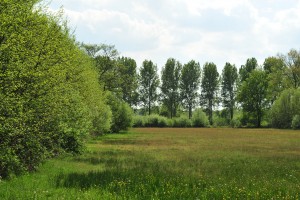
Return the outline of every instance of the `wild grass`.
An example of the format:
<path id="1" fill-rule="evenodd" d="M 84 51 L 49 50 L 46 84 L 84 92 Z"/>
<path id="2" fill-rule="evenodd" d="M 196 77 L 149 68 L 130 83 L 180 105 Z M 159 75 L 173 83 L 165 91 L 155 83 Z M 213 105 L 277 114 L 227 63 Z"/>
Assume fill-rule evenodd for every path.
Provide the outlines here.
<path id="1" fill-rule="evenodd" d="M 222 128 L 199 129 L 191 128 L 184 129 L 176 128 L 142 128 L 132 130 L 125 134 L 114 134 L 88 141 L 88 151 L 84 155 L 75 157 L 67 156 L 52 160 L 43 164 L 38 172 L 9 180 L 0 182 L 0 199 L 300 199 L 300 131 L 265 129 L 238 129 Z"/>

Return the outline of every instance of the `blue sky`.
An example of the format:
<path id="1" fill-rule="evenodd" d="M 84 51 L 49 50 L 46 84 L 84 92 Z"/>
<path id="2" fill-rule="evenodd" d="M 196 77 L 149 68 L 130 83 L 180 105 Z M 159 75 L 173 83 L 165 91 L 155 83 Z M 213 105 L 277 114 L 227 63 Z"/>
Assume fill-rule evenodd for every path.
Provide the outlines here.
<path id="1" fill-rule="evenodd" d="M 55 12 L 62 6 L 71 28 L 75 30 L 76 39 L 81 42 L 98 44 L 102 43 L 115 45 L 121 55 L 135 58 L 139 67 L 144 59 L 151 59 L 160 68 L 164 65 L 168 58 L 173 57 L 184 64 L 193 59 L 200 62 L 201 66 L 206 62 L 214 62 L 221 72 L 226 62 L 230 62 L 238 67 L 246 62 L 247 58 L 254 57 L 258 60 L 259 64 L 263 64 L 264 59 L 270 56 L 276 56 L 278 52 L 285 54 L 292 48 L 299 50 L 300 40 L 300 0 L 294 0 L 168 0 L 117 0 L 52 0 L 48 7 Z"/>

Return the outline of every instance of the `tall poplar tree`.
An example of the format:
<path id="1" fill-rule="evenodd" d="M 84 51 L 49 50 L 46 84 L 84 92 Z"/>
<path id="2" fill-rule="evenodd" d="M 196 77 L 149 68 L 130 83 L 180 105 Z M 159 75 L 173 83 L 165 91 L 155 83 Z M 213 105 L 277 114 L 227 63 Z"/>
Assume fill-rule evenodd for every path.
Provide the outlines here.
<path id="1" fill-rule="evenodd" d="M 196 99 L 198 96 L 198 92 L 200 84 L 200 77 L 201 73 L 200 64 L 195 62 L 194 60 L 193 60 L 183 66 L 181 74 L 180 83 L 180 88 L 181 98 L 184 106 L 188 109 L 189 115 L 189 120 L 192 116 L 192 110 L 194 107 L 196 103 Z"/>
<path id="2" fill-rule="evenodd" d="M 247 58 L 246 64 L 241 66 L 241 68 L 239 70 L 239 75 L 240 83 L 241 83 L 246 80 L 249 76 L 249 75 L 252 71 L 258 67 L 258 65 L 257 60 L 253 57 L 248 59 Z"/>
<path id="3" fill-rule="evenodd" d="M 238 76 L 237 72 L 237 68 L 229 63 L 226 63 L 224 68 L 222 72 L 222 83 L 221 81 L 222 89 L 221 94 L 222 98 L 223 106 L 229 110 L 230 116 L 230 120 L 234 119 L 233 118 L 233 115 L 236 97 L 236 83 Z"/>
<path id="4" fill-rule="evenodd" d="M 140 100 L 147 109 L 150 116 L 151 112 L 151 108 L 155 103 L 157 101 L 158 95 L 157 89 L 159 85 L 159 78 L 157 72 L 157 66 L 153 64 L 154 63 L 150 60 L 144 60 L 139 72 L 139 94 Z"/>
<path id="5" fill-rule="evenodd" d="M 215 103 L 216 95 L 218 90 L 219 78 L 218 80 L 219 74 L 216 65 L 213 63 L 205 63 L 203 69 L 203 74 L 201 84 L 201 105 L 205 107 L 209 117 L 209 121 L 211 125 L 213 122 L 212 117 L 213 111 L 213 107 Z"/>
<path id="6" fill-rule="evenodd" d="M 134 59 L 127 57 L 122 57 L 118 59 L 118 62 L 122 65 L 120 66 L 121 78 L 121 82 L 120 86 L 122 91 L 122 99 L 126 102 L 132 107 L 132 106 L 137 104 L 138 98 L 137 90 L 138 86 L 138 79 L 136 62 Z"/>
<path id="7" fill-rule="evenodd" d="M 162 100 L 169 112 L 171 118 L 176 116 L 176 112 L 180 101 L 179 84 L 181 73 L 181 71 L 182 65 L 177 61 L 173 58 L 169 58 L 166 63 L 164 67 L 162 69 L 161 79 L 162 83 L 161 88 L 163 98 Z"/>

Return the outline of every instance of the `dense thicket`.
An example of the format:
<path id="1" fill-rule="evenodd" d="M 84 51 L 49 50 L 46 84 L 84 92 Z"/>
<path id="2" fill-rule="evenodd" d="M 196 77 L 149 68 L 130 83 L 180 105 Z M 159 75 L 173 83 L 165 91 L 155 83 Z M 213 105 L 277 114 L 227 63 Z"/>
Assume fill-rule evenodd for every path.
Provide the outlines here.
<path id="1" fill-rule="evenodd" d="M 11 175 L 34 170 L 44 159 L 58 154 L 63 151 L 74 153 L 80 153 L 82 146 L 82 137 L 89 133 L 106 131 L 110 129 L 111 112 L 106 103 L 105 96 L 97 80 L 97 74 L 90 60 L 78 47 L 65 22 L 61 20 L 61 16 L 50 14 L 38 7 L 35 0 L 21 1 L 4 0 L 0 4 L 0 127 L 0 177 L 7 177 Z"/>

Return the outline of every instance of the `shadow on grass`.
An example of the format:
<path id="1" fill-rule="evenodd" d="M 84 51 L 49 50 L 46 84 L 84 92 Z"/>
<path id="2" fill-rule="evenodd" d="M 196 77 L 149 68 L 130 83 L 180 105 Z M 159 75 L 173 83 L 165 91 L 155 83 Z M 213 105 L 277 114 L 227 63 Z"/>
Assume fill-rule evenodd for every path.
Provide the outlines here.
<path id="1" fill-rule="evenodd" d="M 117 151 L 107 150 L 109 151 L 96 152 L 90 153 L 86 155 L 76 157 L 72 159 L 75 162 L 83 162 L 88 164 L 97 165 L 101 165 L 101 164 L 108 168 L 120 166 L 123 164 L 133 162 L 137 157 L 136 153 L 135 153 L 131 151 Z"/>
<path id="2" fill-rule="evenodd" d="M 198 180 L 183 176 L 182 174 L 175 174 L 165 173 L 157 166 L 153 166 L 153 170 L 137 168 L 127 169 L 114 169 L 103 171 L 92 171 L 85 173 L 60 173 L 55 179 L 55 184 L 58 189 L 59 187 L 66 188 L 75 188 L 81 190 L 88 190 L 92 188 L 97 188 L 110 193 L 116 195 L 122 199 L 147 199 L 192 199 L 196 199 L 206 188 L 207 184 L 202 180 Z"/>

